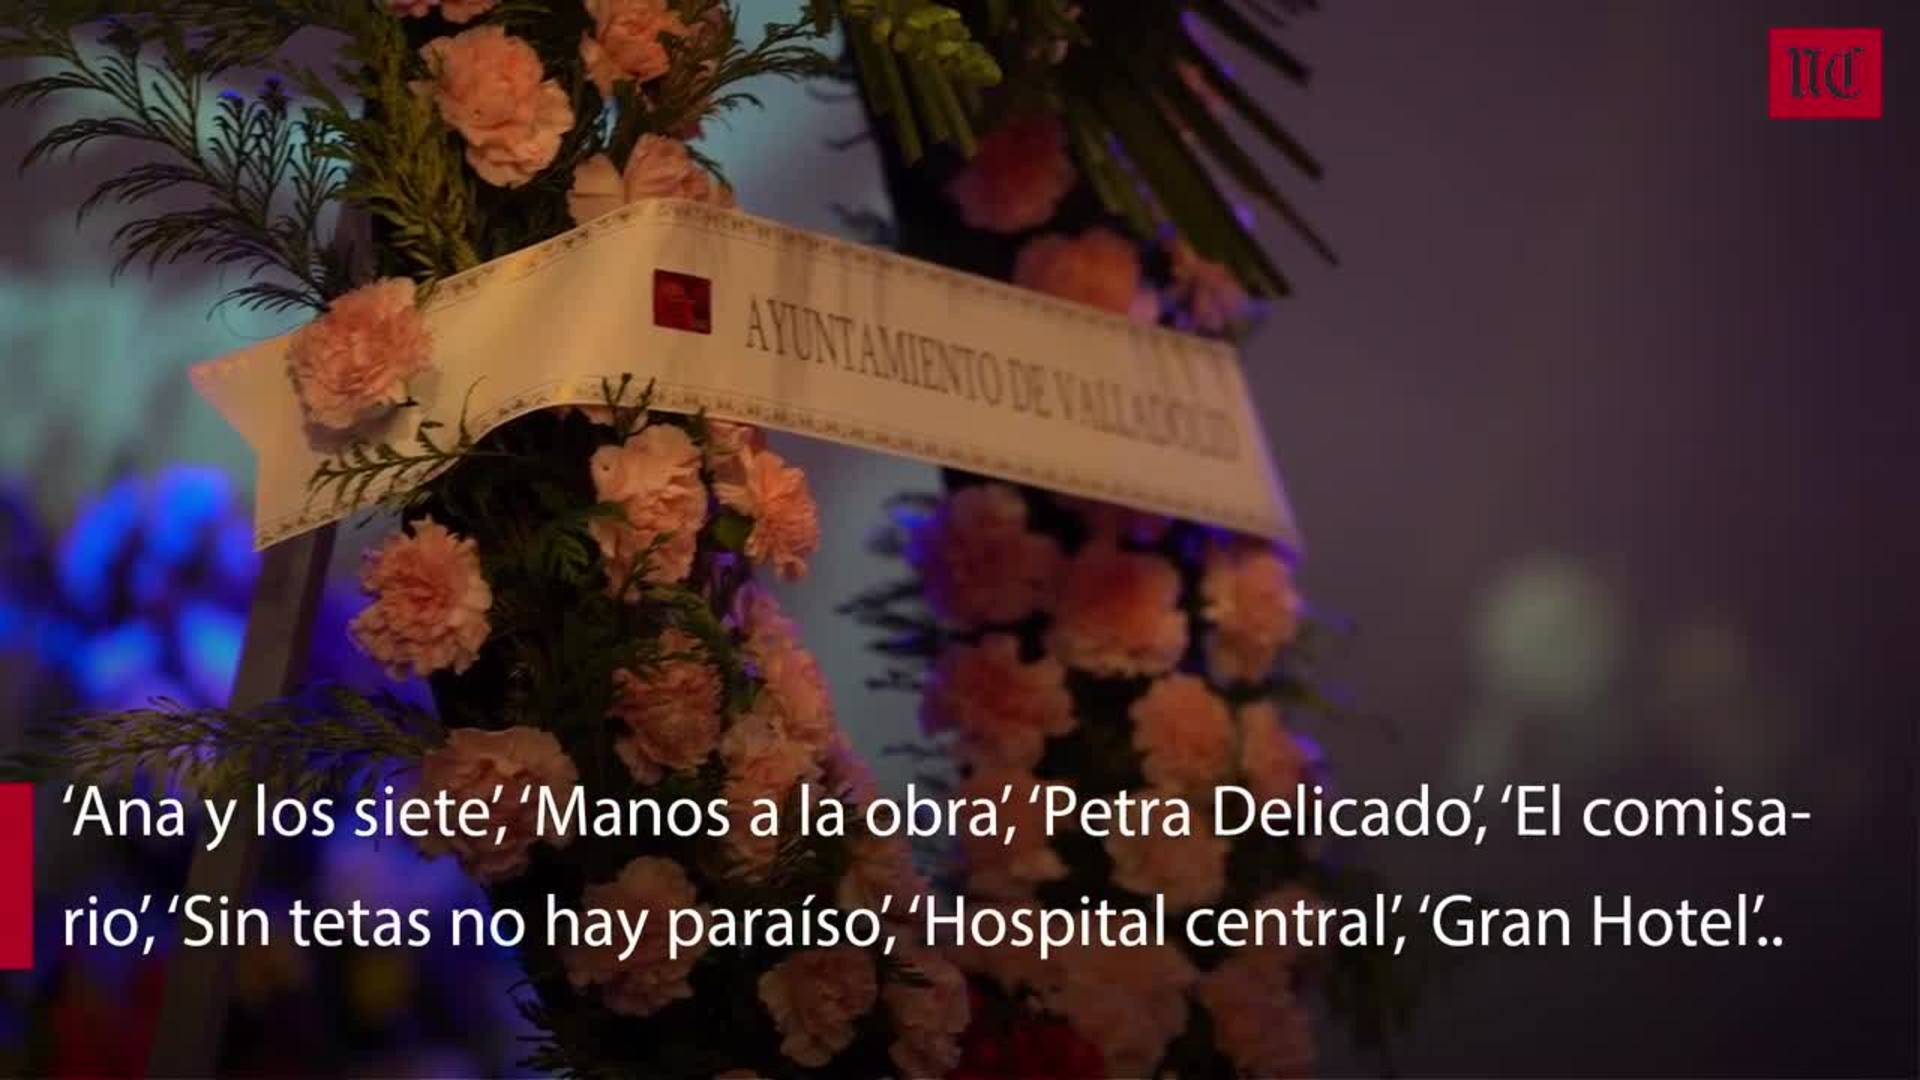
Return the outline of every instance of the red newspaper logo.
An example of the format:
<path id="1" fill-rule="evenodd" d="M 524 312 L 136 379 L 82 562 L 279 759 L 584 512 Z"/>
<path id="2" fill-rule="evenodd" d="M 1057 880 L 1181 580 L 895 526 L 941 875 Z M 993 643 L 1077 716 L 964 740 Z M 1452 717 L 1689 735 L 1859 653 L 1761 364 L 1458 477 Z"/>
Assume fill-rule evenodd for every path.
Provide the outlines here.
<path id="1" fill-rule="evenodd" d="M 30 970 L 33 965 L 33 894 L 34 870 L 33 787 L 28 784 L 0 784 L 0 970 Z"/>
<path id="2" fill-rule="evenodd" d="M 711 281 L 706 278 L 665 270 L 655 270 L 653 290 L 654 322 L 658 326 L 701 334 L 710 334 L 712 329 L 711 306 Z"/>
<path id="3" fill-rule="evenodd" d="M 1877 28 L 1774 28 L 1769 31 L 1768 52 L 1769 116 L 1778 119 L 1876 119 L 1882 117 L 1882 31 Z"/>

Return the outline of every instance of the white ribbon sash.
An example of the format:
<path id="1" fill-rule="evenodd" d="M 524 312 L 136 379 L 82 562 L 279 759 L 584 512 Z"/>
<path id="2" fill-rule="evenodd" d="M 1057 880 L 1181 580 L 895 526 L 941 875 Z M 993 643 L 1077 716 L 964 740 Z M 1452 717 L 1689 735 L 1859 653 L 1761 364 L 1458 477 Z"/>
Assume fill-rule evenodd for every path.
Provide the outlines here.
<path id="1" fill-rule="evenodd" d="M 438 420 L 451 432 L 463 413 L 475 437 L 517 416 L 551 406 L 604 403 L 605 386 L 631 374 L 635 388 L 653 382 L 653 407 L 762 425 L 1272 538 L 1298 549 L 1300 539 L 1233 349 L 1223 343 L 1151 328 L 1036 293 L 734 212 L 679 200 L 643 202 L 441 282 L 424 308 L 434 339 L 434 370 L 411 383 L 417 407 L 401 409 L 357 434 L 405 450 L 422 420 Z M 357 508 L 308 489 L 311 476 L 340 447 L 314 441 L 288 377 L 285 335 L 193 368 L 194 384 L 248 440 L 258 455 L 256 542 L 261 548 L 343 518 Z"/>

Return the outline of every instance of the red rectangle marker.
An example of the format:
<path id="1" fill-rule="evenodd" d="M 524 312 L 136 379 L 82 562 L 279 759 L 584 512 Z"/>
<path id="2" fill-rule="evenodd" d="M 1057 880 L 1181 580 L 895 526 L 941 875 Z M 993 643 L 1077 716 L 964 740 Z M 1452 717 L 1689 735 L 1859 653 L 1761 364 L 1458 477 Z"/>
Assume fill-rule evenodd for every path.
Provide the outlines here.
<path id="1" fill-rule="evenodd" d="M 656 269 L 653 282 L 654 323 L 658 326 L 699 334 L 710 334 L 712 327 L 711 304 L 712 282 L 705 277 L 660 269 Z"/>
<path id="2" fill-rule="evenodd" d="M 30 970 L 33 965 L 33 906 L 34 868 L 33 787 L 29 784 L 0 784 L 0 970 Z"/>

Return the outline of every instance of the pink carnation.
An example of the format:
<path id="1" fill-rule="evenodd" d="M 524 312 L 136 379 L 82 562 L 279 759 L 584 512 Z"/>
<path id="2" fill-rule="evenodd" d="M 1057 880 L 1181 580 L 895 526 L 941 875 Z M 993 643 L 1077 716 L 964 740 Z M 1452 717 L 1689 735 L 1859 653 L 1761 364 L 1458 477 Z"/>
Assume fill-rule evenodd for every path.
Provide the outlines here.
<path id="1" fill-rule="evenodd" d="M 988 946 L 970 938 L 944 949 L 944 954 L 966 973 L 991 982 L 1012 995 L 1028 990 L 1039 990 L 1057 985 L 1061 958 L 1057 952 L 1051 952 L 1047 960 L 1041 960 L 1038 943 L 1015 944 L 1010 939 Z M 969 897 L 969 910 L 994 909 L 1010 926 L 1018 919 L 1028 919 L 1038 924 L 1038 910 L 1032 903 L 1000 903 Z"/>
<path id="2" fill-rule="evenodd" d="M 570 983 L 577 992 L 599 987 L 606 1008 L 623 1016 L 644 1017 L 692 994 L 688 978 L 706 948 L 704 942 L 685 947 L 673 958 L 666 928 L 672 911 L 696 909 L 696 890 L 681 865 L 669 859 L 643 856 L 630 861 L 613 881 L 589 886 L 582 891 L 583 909 L 624 913 L 635 921 L 645 912 L 648 922 L 637 947 L 624 960 L 619 957 L 625 942 L 606 946 L 578 945 L 561 947 L 562 961 Z"/>
<path id="3" fill-rule="evenodd" d="M 348 430 L 378 411 L 409 400 L 407 381 L 430 368 L 433 340 L 416 305 L 415 285 L 405 278 L 387 278 L 362 286 L 332 300 L 326 313 L 293 334 L 287 353 L 289 372 L 308 421 L 322 428 Z"/>
<path id="4" fill-rule="evenodd" d="M 1192 328 L 1206 334 L 1221 335 L 1246 319 L 1252 308 L 1251 300 L 1232 272 L 1220 263 L 1205 259 L 1183 240 L 1173 249 L 1172 268 L 1175 299 L 1184 307 L 1187 322 Z"/>
<path id="5" fill-rule="evenodd" d="M 1068 563 L 1055 610 L 1055 620 L 1048 639 L 1049 647 L 1069 666 L 1106 676 L 1158 675 L 1173 668 L 1187 648 L 1188 622 L 1179 608 L 1180 578 L 1173 565 L 1158 555 L 1120 551 L 1111 544 L 1089 543 Z"/>
<path id="6" fill-rule="evenodd" d="M 721 740 L 720 753 L 727 768 L 724 795 L 736 809 L 747 810 L 756 799 L 783 801 L 799 782 L 816 777 L 818 762 L 813 749 L 781 733 L 767 718 L 756 711 L 740 719 L 730 727 Z"/>
<path id="7" fill-rule="evenodd" d="M 1270 702 L 1262 701 L 1246 705 L 1239 710 L 1240 734 L 1240 770 L 1248 790 L 1261 799 L 1292 796 L 1305 775 L 1310 762 L 1306 750 L 1285 727 L 1276 706 Z"/>
<path id="8" fill-rule="evenodd" d="M 1165 828 L 1131 835 L 1112 834 L 1103 842 L 1113 865 L 1113 880 L 1117 885 L 1142 895 L 1163 894 L 1170 910 L 1182 911 L 1216 901 L 1224 889 L 1229 840 L 1216 835 L 1201 813 L 1194 810 L 1191 830 L 1184 835 Z M 1151 797 L 1166 798 L 1165 792 L 1152 792 Z"/>
<path id="9" fill-rule="evenodd" d="M 1194 794 L 1223 780 L 1234 764 L 1235 733 L 1227 703 L 1210 689 L 1202 678 L 1177 672 L 1158 679 L 1128 710 L 1134 724 L 1132 743 L 1142 756 L 1141 773 L 1150 785 Z"/>
<path id="10" fill-rule="evenodd" d="M 638 782 L 656 784 L 667 770 L 697 769 L 714 752 L 720 735 L 722 686 L 718 672 L 702 658 L 699 642 L 686 632 L 672 628 L 662 635 L 659 646 L 664 659 L 636 673 L 625 669 L 614 671 L 615 696 L 611 712 L 624 723 L 625 732 L 617 741 L 615 748 Z"/>
<path id="11" fill-rule="evenodd" d="M 1208 660 L 1213 678 L 1226 681 L 1256 681 L 1266 678 L 1277 661 L 1281 650 L 1293 641 L 1299 628 L 1300 602 L 1288 565 L 1271 546 L 1250 542 L 1233 542 L 1213 545 L 1207 553 L 1201 585 L 1204 618 L 1214 626 L 1208 640 Z"/>
<path id="12" fill-rule="evenodd" d="M 777 650 L 798 641 L 798 633 L 794 623 L 783 612 L 776 597 L 766 588 L 754 582 L 748 582 L 737 591 L 729 618 L 743 639 L 744 646 L 749 652 Z"/>
<path id="13" fill-rule="evenodd" d="M 756 711 L 768 716 L 783 735 L 812 750 L 825 749 L 836 733 L 834 714 L 823 676 L 813 655 L 797 643 L 785 647 L 755 651 L 752 655 L 763 684 Z"/>
<path id="14" fill-rule="evenodd" d="M 691 32 L 667 0 L 586 0 L 586 9 L 594 24 L 594 32 L 582 36 L 581 53 L 588 77 L 603 95 L 612 95 L 616 83 L 628 80 L 641 85 L 667 73 L 671 62 L 662 36 L 683 36 Z"/>
<path id="15" fill-rule="evenodd" d="M 879 993 L 873 962 L 863 950 L 849 945 L 826 949 L 799 950 L 761 976 L 758 985 L 760 998 L 782 1036 L 781 1051 L 787 1058 L 805 1067 L 822 1068 L 852 1043 L 858 1021 L 872 1009 Z"/>
<path id="16" fill-rule="evenodd" d="M 756 599 L 748 600 L 755 613 L 745 630 L 744 652 L 763 685 L 755 706 L 755 714 L 765 717 L 778 732 L 811 750 L 825 749 L 837 734 L 831 701 L 816 659 L 799 641 L 793 623 L 780 614 L 771 596 L 755 588 Z"/>
<path id="17" fill-rule="evenodd" d="M 521 187 L 552 163 L 575 120 L 568 95 L 556 80 L 546 78 L 538 53 L 525 41 L 508 35 L 500 25 L 488 24 L 428 42 L 421 50 L 432 78 L 415 84 L 416 90 L 432 93 L 442 119 L 466 139 L 466 160 L 483 182 L 504 187 Z"/>
<path id="18" fill-rule="evenodd" d="M 1138 948 L 1108 948 L 1095 944 L 1083 944 L 1063 950 L 1056 977 L 1041 989 L 1040 1002 L 1046 1010 L 1064 1016 L 1076 1031 L 1099 1047 L 1103 1055 L 1106 1075 L 1120 1077 L 1153 1077 L 1169 1043 L 1187 1027 L 1187 993 L 1197 975 L 1177 946 L 1161 945 Z"/>
<path id="19" fill-rule="evenodd" d="M 678 198 L 717 204 L 730 203 L 724 187 L 716 182 L 713 175 L 692 156 L 686 143 L 677 139 L 653 135 L 643 135 L 632 150 L 622 175 L 626 198 L 630 202 L 646 198 Z"/>
<path id="20" fill-rule="evenodd" d="M 1309 1075 L 1315 1058 L 1315 1044 L 1309 1015 L 1293 990 L 1293 973 L 1287 955 L 1274 950 L 1244 950 L 1230 956 L 1200 980 L 1195 995 L 1211 1017 L 1215 1045 L 1233 1062 L 1241 1074 L 1268 1077 L 1303 1077 Z"/>
<path id="21" fill-rule="evenodd" d="M 835 887 L 835 900 L 842 909 L 879 912 L 889 900 L 888 912 L 895 918 L 906 915 L 911 898 L 929 892 L 928 885 L 915 868 L 906 842 L 896 837 L 878 837 L 862 832 L 847 841 L 849 856 L 848 868 Z"/>
<path id="22" fill-rule="evenodd" d="M 960 854 L 968 872 L 968 894 L 992 899 L 1023 900 L 1031 898 L 1036 885 L 1066 877 L 1068 870 L 1047 836 L 1044 796 L 1037 803 L 1028 797 L 1041 782 L 1029 773 L 1012 770 L 977 770 L 957 789 L 956 796 L 967 799 L 982 798 L 1002 802 L 1003 789 L 1011 788 L 1011 795 L 1003 801 L 999 819 L 1003 834 L 1011 828 L 1013 843 L 1005 843 L 1001 835 L 982 837 L 964 834 L 959 838 Z"/>
<path id="23" fill-rule="evenodd" d="M 351 622 L 350 633 L 359 647 L 385 667 L 393 677 L 424 676 L 440 670 L 464 671 L 474 662 L 490 631 L 488 615 L 492 602 L 491 590 L 482 575 L 475 541 L 458 537 L 426 516 L 369 552 L 360 582 L 374 601 Z"/>
<path id="24" fill-rule="evenodd" d="M 634 574 L 642 558 L 648 559 L 643 580 L 655 584 L 670 584 L 685 580 L 691 569 L 699 531 L 705 520 L 709 500 L 700 478 L 700 453 L 684 429 L 670 424 L 654 423 L 621 445 L 600 447 L 590 461 L 597 499 L 620 504 L 624 515 L 616 521 L 598 517 L 588 526 L 603 555 L 612 587 L 619 588 Z"/>
<path id="25" fill-rule="evenodd" d="M 1046 606 L 1060 562 L 1059 550 L 1053 538 L 1027 530 L 1027 505 L 1016 490 L 1002 483 L 971 485 L 947 496 L 929 520 L 912 531 L 907 548 L 907 558 L 920 576 L 927 601 L 943 620 L 964 628 L 1015 622 Z"/>
<path id="26" fill-rule="evenodd" d="M 1123 316 L 1133 315 L 1141 298 L 1141 267 L 1134 243 L 1110 229 L 1096 226 L 1076 236 L 1053 233 L 1032 238 L 1019 252 L 1014 271 L 1015 284 Z"/>
<path id="27" fill-rule="evenodd" d="M 967 226 L 1002 233 L 1014 233 L 1044 224 L 1051 218 L 1060 201 L 1073 187 L 1078 176 L 1066 150 L 1065 132 L 1059 121 L 1051 116 L 1015 120 L 982 136 L 973 157 L 946 187 L 947 195 L 956 203 Z"/>
<path id="28" fill-rule="evenodd" d="M 753 425 L 709 419 L 706 423 L 705 447 L 707 456 L 707 465 L 716 486 L 746 484 L 747 460 L 754 454 L 765 450 L 767 445 L 766 433 Z"/>
<path id="29" fill-rule="evenodd" d="M 888 1052 L 904 1077 L 941 1077 L 949 1075 L 959 1063 L 961 1052 L 959 1040 L 970 1021 L 970 1000 L 965 978 L 955 966 L 931 950 L 914 947 L 907 950 L 902 961 L 915 977 L 913 981 L 889 980 L 882 992 L 896 1037 Z"/>
<path id="30" fill-rule="evenodd" d="M 1029 663 L 1022 663 L 1018 638 L 1005 633 L 989 634 L 976 645 L 960 643 L 950 646 L 939 656 L 921 706 L 921 727 L 931 734 L 953 731 L 959 737 L 963 760 L 976 766 L 1031 770 L 1039 764 L 1047 738 L 1065 735 L 1076 727 L 1073 702 L 1065 683 L 1065 669 L 1054 657 L 1044 655 Z"/>
<path id="31" fill-rule="evenodd" d="M 482 883 L 493 884 L 515 877 L 527 868 L 530 848 L 538 838 L 559 847 L 571 841 L 567 836 L 538 837 L 538 789 L 548 789 L 560 802 L 570 797 L 579 780 L 576 768 L 551 733 L 522 725 L 498 731 L 464 728 L 451 730 L 445 743 L 422 757 L 418 793 L 430 798 L 444 791 L 457 800 L 483 799 L 494 806 L 480 839 L 459 835 L 422 837 L 417 843 L 427 855 L 454 854 L 464 869 Z M 522 790 L 535 788 L 533 797 L 522 802 Z M 502 794 L 495 801 L 496 787 Z"/>
<path id="32" fill-rule="evenodd" d="M 748 451 L 740 456 L 741 474 L 739 481 L 716 480 L 715 493 L 722 504 L 754 520 L 744 551 L 756 563 L 770 564 L 780 576 L 791 581 L 805 575 L 808 560 L 820 543 L 818 513 L 804 472 L 769 450 Z"/>
<path id="33" fill-rule="evenodd" d="M 576 224 L 582 224 L 631 203 L 650 198 L 680 198 L 716 205 L 731 205 L 731 195 L 689 152 L 685 142 L 652 134 L 642 136 L 629 156 L 625 170 L 618 170 L 606 154 L 593 155 L 575 168 L 573 184 L 566 198 L 570 215 Z"/>
<path id="34" fill-rule="evenodd" d="M 732 818 L 726 841 L 736 867 L 751 879 L 763 874 L 779 850 L 781 836 L 755 836 L 750 826 L 757 811 L 756 801 L 766 799 L 781 807 L 800 782 L 816 779 L 820 768 L 815 750 L 783 734 L 762 709 L 758 709 L 734 723 L 721 739 L 720 754 L 727 771 L 722 792 Z"/>

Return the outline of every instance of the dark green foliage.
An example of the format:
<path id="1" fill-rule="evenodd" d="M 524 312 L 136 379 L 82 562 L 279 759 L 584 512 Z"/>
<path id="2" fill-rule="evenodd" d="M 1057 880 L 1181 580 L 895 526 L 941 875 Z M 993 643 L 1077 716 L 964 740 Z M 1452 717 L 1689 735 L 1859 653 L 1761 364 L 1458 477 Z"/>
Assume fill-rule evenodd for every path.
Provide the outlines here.
<path id="1" fill-rule="evenodd" d="M 1214 35 L 1251 54 L 1257 68 L 1303 86 L 1311 72 L 1273 36 L 1283 12 L 1310 6 L 1246 0 L 1144 0 L 1127 3 L 1070 4 L 1065 0 L 971 0 L 955 4 L 970 40 L 979 42 L 996 61 L 1001 77 L 983 87 L 978 110 L 967 104 L 960 129 L 990 129 L 1009 119 L 1039 114 L 1059 116 L 1087 187 L 1105 215 L 1123 221 L 1144 239 L 1169 227 L 1205 257 L 1224 263 L 1254 295 L 1284 295 L 1290 286 L 1264 245 L 1252 236 L 1236 204 L 1243 196 L 1262 204 L 1321 257 L 1332 260 L 1333 252 L 1284 192 L 1259 152 L 1272 149 L 1298 175 L 1318 180 L 1321 165 L 1202 42 Z M 921 99 L 913 82 L 889 66 L 873 45 L 849 36 L 850 69 L 860 83 L 889 157 L 938 186 L 968 151 L 966 138 L 935 139 L 953 144 L 962 154 L 932 154 L 919 133 L 936 125 L 918 124 L 904 111 Z M 1000 277 L 1003 267 L 983 264 L 948 237 L 937 252 L 917 251 L 951 265 Z M 904 234 L 931 226 L 919 208 L 900 203 L 902 185 L 894 181 L 895 216 Z M 1067 224 L 1087 216 L 1077 211 L 1060 215 Z M 952 218 L 950 204 L 938 212 Z"/>
<path id="2" fill-rule="evenodd" d="M 233 798 L 261 785 L 273 793 L 292 797 L 337 796 L 356 798 L 373 793 L 392 774 L 410 766 L 441 737 L 432 716 L 386 693 L 368 695 L 340 686 L 322 684 L 293 697 L 241 712 L 190 708 L 166 701 L 128 712 L 63 718 L 29 735 L 28 748 L 0 765 L 0 774 L 41 782 L 65 777 L 79 782 L 127 788 L 179 789 L 205 798 Z"/>
<path id="3" fill-rule="evenodd" d="M 1223 262 L 1256 295 L 1288 293 L 1289 283 L 1237 215 L 1234 194 L 1216 174 L 1222 171 L 1237 189 L 1261 201 L 1323 257 L 1332 260 L 1332 251 L 1280 191 L 1269 174 L 1181 73 L 1183 63 L 1197 70 L 1231 116 L 1250 128 L 1307 177 L 1318 178 L 1321 166 L 1196 41 L 1189 22 L 1201 18 L 1278 74 L 1299 84 L 1307 82 L 1308 69 L 1245 16 L 1238 0 L 1157 1 L 1122 5 L 1089 5 L 1082 19 L 1090 46 L 1069 49 L 1055 76 L 1059 107 L 1074 134 L 1075 149 L 1108 210 L 1140 224 L 1168 220 L 1203 256 Z M 1143 187 L 1150 201 L 1140 199 L 1137 189 Z"/>
<path id="4" fill-rule="evenodd" d="M 613 749 L 621 722 L 610 716 L 616 668 L 640 672 L 673 658 L 659 642 L 668 627 L 685 631 L 721 676 L 728 722 L 751 708 L 757 687 L 734 630 L 720 620 L 744 578 L 715 572 L 739 536 L 735 518 L 717 514 L 702 532 L 692 581 L 712 586 L 648 584 L 636 573 L 619 587 L 608 579 L 589 526 L 618 508 L 597 501 L 588 461 L 598 449 L 628 440 L 656 423 L 682 425 L 698 444 L 707 438 L 704 419 L 647 413 L 648 393 L 625 382 L 607 387 L 609 414 L 592 419 L 576 410 L 548 410 L 518 419 L 475 441 L 469 452 L 404 505 L 408 517 L 425 515 L 478 542 L 493 600 L 493 632 L 471 669 L 434 675 L 433 693 L 446 726 L 497 729 L 524 723 L 552 732 L 578 767 L 582 786 L 594 799 L 709 802 L 722 796 L 726 769 L 718 762 L 639 785 Z M 534 997 L 524 1008 L 542 1032 L 529 1048 L 527 1064 L 544 1072 L 577 1077 L 704 1076 L 743 1066 L 766 1076 L 889 1075 L 885 1010 L 867 1016 L 853 1045 L 825 1070 L 806 1070 L 785 1059 L 758 990 L 758 978 L 787 952 L 764 945 L 710 948 L 692 974 L 693 995 L 642 1019 L 617 1014 L 568 983 L 560 957 L 535 944 L 521 954 Z M 801 836 L 788 829 L 764 878 L 740 876 L 723 847 L 709 838 L 580 836 L 563 848 L 537 846 L 528 872 L 489 890 L 494 907 L 519 910 L 531 926 L 544 919 L 549 896 L 576 908 L 586 887 L 611 880 L 637 855 L 669 857 L 687 867 L 699 885 L 701 903 L 728 910 L 797 909 L 810 894 L 815 908 L 829 905 L 850 858 L 846 839 Z M 638 602 L 620 599 L 630 586 Z M 790 799 L 785 819 L 798 812 Z"/>
<path id="5" fill-rule="evenodd" d="M 433 419 L 421 421 L 409 446 L 403 449 L 390 443 L 354 438 L 316 468 L 308 482 L 309 500 L 331 494 L 331 507 L 336 510 L 366 508 L 375 504 L 403 502 L 417 486 L 468 457 L 501 455 L 501 451 L 476 449 L 464 410 L 450 439 L 442 433 L 446 425 Z"/>
<path id="6" fill-rule="evenodd" d="M 0 56 L 49 62 L 54 72 L 0 89 L 0 105 L 36 103 L 58 95 L 82 94 L 104 104 L 104 111 L 56 126 L 29 150 L 26 165 L 58 155 L 70 157 L 98 142 L 118 142 L 145 152 L 150 159 L 105 182 L 80 206 L 82 214 L 105 202 L 144 205 L 160 194 L 187 196 L 119 228 L 117 270 L 139 260 L 151 265 L 192 258 L 242 268 L 252 279 L 227 298 L 259 309 L 319 308 L 351 286 L 354 263 L 366 255 L 329 236 L 342 205 L 360 206 L 390 228 L 386 240 L 415 274 L 431 280 L 478 262 L 465 237 L 469 207 L 461 164 L 431 107 L 405 87 L 412 57 L 397 20 L 361 0 L 286 0 L 270 5 L 241 0 L 189 0 L 176 4 L 150 0 L 41 4 L 15 0 L 0 36 Z M 250 74 L 271 61 L 296 28 L 319 27 L 344 35 L 339 69 L 324 76 L 290 64 L 279 65 L 285 78 Z M 251 96 L 232 90 L 215 93 L 216 82 L 257 79 L 265 87 Z M 334 88 L 345 85 L 379 107 L 361 115 Z M 298 110 L 290 103 L 288 81 L 314 103 Z"/>
<path id="7" fill-rule="evenodd" d="M 299 72 L 299 88 L 318 103 L 316 108 L 341 135 L 332 155 L 346 167 L 349 176 L 340 193 L 341 201 L 368 214 L 380 240 L 374 260 L 379 273 L 409 276 L 428 283 L 480 264 L 483 248 L 475 238 L 490 224 L 475 204 L 478 186 L 464 165 L 457 138 L 441 121 L 431 96 L 416 94 L 409 84 L 427 74 L 400 19 L 387 16 L 379 5 L 360 5 L 375 14 L 357 19 L 347 31 L 331 73 Z"/>
<path id="8" fill-rule="evenodd" d="M 73 92 L 102 98 L 106 111 L 60 125 L 34 145 L 27 165 L 106 141 L 132 144 L 152 158 L 103 184 L 80 208 L 83 214 L 103 202 L 142 204 L 157 194 L 186 194 L 183 205 L 138 217 L 116 233 L 120 267 L 195 259 L 243 268 L 251 279 L 228 298 L 252 307 L 322 309 L 370 269 L 430 283 L 573 228 L 566 200 L 575 165 L 600 152 L 621 163 L 643 133 L 690 133 L 704 120 L 758 100 L 738 84 L 762 76 L 806 77 L 830 67 L 811 42 L 819 35 L 812 21 L 770 24 L 751 48 L 735 40 L 732 11 L 717 0 L 688 0 L 685 12 L 707 31 L 667 42 L 674 68 L 643 95 L 623 84 L 608 102 L 583 78 L 579 39 L 591 25 L 580 3 L 510 0 L 493 16 L 529 41 L 570 93 L 576 121 L 554 161 L 525 187 L 508 189 L 476 182 L 464 164 L 461 139 L 440 120 L 433 98 L 415 93 L 410 84 L 428 75 L 417 49 L 429 36 L 450 29 L 437 20 L 402 20 L 368 0 L 96 0 L 92 2 L 0 0 L 0 56 L 49 62 L 55 71 L 0 90 L 0 104 L 30 104 Z M 308 70 L 280 54 L 294 31 L 318 28 L 338 35 L 337 61 L 323 71 Z M 344 206 L 368 215 L 378 235 L 378 252 L 355 252 L 327 238 Z M 217 81 L 251 79 L 261 67 L 279 70 L 254 97 L 215 91 Z M 293 108 L 288 85 L 310 103 Z"/>
<path id="9" fill-rule="evenodd" d="M 0 105 L 34 103 L 75 92 L 106 99 L 110 112 L 60 123 L 32 144 L 24 165 L 56 157 L 72 158 L 100 142 L 140 144 L 152 157 L 101 183 L 78 207 L 81 217 L 105 203 L 139 204 L 160 195 L 187 194 L 190 206 L 133 219 L 115 231 L 116 274 L 137 261 L 153 266 L 192 258 L 241 269 L 252 279 L 228 297 L 244 306 L 273 310 L 320 307 L 348 286 L 347 253 L 321 238 L 344 185 L 344 168 L 334 157 L 341 136 L 326 116 L 313 110 L 295 111 L 281 82 L 269 78 L 254 96 L 227 90 L 211 102 L 212 118 L 204 119 L 209 78 L 226 60 L 169 23 L 103 22 L 98 52 L 77 43 L 72 29 L 33 17 L 0 34 L 0 55 L 54 61 L 55 72 L 0 89 Z"/>
<path id="10" fill-rule="evenodd" d="M 957 8 L 927 0 L 809 0 L 815 25 L 824 27 L 836 19 L 843 25 L 873 113 L 890 119 L 894 134 L 910 161 L 919 159 L 925 140 L 953 144 L 969 155 L 975 143 L 972 115 L 979 110 L 980 92 L 1001 82 L 1002 72 L 996 56 L 978 43 L 965 18 Z"/>

